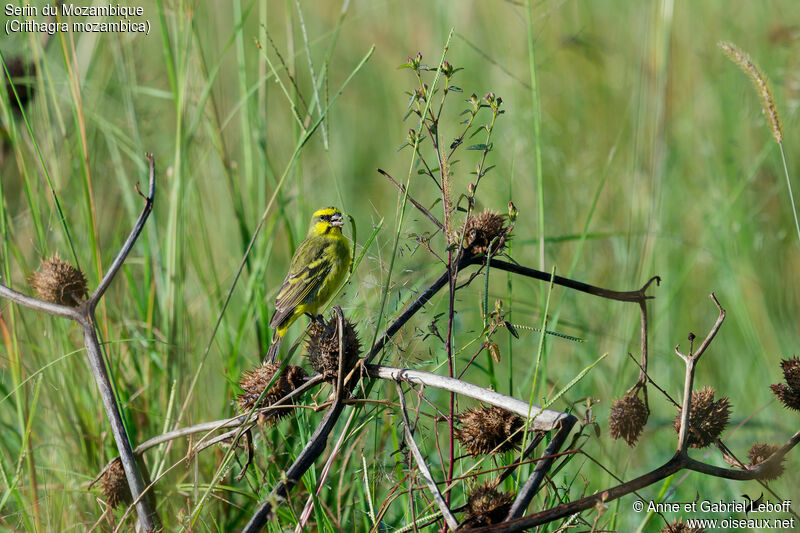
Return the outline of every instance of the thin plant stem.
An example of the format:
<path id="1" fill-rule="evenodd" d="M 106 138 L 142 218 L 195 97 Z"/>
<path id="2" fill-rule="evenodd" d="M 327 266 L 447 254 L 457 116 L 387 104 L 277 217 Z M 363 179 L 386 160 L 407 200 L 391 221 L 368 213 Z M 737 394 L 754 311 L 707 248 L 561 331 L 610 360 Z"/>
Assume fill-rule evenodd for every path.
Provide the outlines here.
<path id="1" fill-rule="evenodd" d="M 786 180 L 789 198 L 792 209 L 796 230 L 800 242 L 800 221 L 798 218 L 798 214 L 788 169 L 783 142 L 778 143 L 785 176 Z"/>

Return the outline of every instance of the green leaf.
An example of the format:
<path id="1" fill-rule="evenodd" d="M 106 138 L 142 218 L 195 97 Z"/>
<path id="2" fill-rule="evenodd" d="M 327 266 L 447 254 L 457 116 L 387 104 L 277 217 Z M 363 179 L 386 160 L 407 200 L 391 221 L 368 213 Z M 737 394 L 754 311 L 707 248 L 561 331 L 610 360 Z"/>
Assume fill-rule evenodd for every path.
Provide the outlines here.
<path id="1" fill-rule="evenodd" d="M 518 333 L 516 329 L 512 323 L 508 321 L 504 321 L 504 324 L 511 334 L 513 336 L 517 339 L 519 339 L 520 338 Z"/>
<path id="2" fill-rule="evenodd" d="M 449 91 L 456 92 L 463 92 L 463 91 L 460 87 L 454 86 L 449 86 L 448 89 Z"/>
<path id="3" fill-rule="evenodd" d="M 481 143 L 482 144 L 478 144 L 472 145 L 466 148 L 466 150 L 491 150 L 491 144 L 489 145 Z"/>

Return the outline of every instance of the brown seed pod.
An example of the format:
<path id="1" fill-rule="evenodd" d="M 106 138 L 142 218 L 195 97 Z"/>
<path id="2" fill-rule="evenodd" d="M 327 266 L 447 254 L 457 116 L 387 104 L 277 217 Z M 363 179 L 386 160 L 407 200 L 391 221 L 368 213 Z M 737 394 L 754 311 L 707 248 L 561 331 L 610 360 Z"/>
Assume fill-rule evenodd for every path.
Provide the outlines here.
<path id="1" fill-rule="evenodd" d="M 524 421 L 519 416 L 494 406 L 470 409 L 458 415 L 458 420 L 461 427 L 456 429 L 455 435 L 469 455 L 480 455 L 490 453 L 500 453 L 517 448 L 522 439 L 522 434 L 520 430 L 524 425 Z"/>
<path id="2" fill-rule="evenodd" d="M 486 209 L 481 214 L 470 217 L 466 225 L 465 230 L 463 246 L 473 255 L 488 253 L 491 246 L 491 253 L 494 254 L 502 250 L 510 236 L 508 234 L 510 229 L 506 226 L 504 217 L 493 211 Z"/>
<path id="3" fill-rule="evenodd" d="M 100 485 L 104 494 L 106 502 L 112 509 L 116 509 L 120 503 L 130 504 L 132 499 L 126 476 L 120 459 L 116 458 L 110 465 L 101 478 Z"/>
<path id="4" fill-rule="evenodd" d="M 783 383 L 775 384 L 770 385 L 770 388 L 780 401 L 787 408 L 795 410 L 800 410 L 800 391 L 794 389 Z"/>
<path id="5" fill-rule="evenodd" d="M 63 261 L 56 254 L 47 259 L 42 261 L 39 270 L 33 273 L 29 280 L 31 286 L 39 298 L 49 302 L 72 307 L 78 306 L 83 300 L 87 293 L 87 282 L 83 273 L 68 263 Z"/>
<path id="6" fill-rule="evenodd" d="M 240 411 L 247 411 L 255 406 L 258 408 L 268 406 L 273 404 L 303 384 L 307 375 L 301 367 L 290 365 L 276 378 L 266 393 L 263 392 L 273 379 L 273 377 L 280 367 L 280 363 L 266 363 L 242 374 L 240 382 L 243 392 L 237 398 Z M 276 423 L 291 412 L 291 408 L 276 408 L 265 413 L 260 420 L 270 425 Z"/>
<path id="7" fill-rule="evenodd" d="M 688 445 L 693 448 L 704 448 L 713 443 L 723 431 L 728 422 L 730 414 L 729 401 L 727 397 L 723 397 L 717 401 L 714 401 L 715 390 L 711 387 L 705 387 L 701 390 L 692 392 L 691 408 L 689 416 Z M 680 432 L 681 420 L 681 414 L 680 410 L 674 421 L 675 432 Z"/>
<path id="8" fill-rule="evenodd" d="M 623 438 L 626 442 L 628 446 L 634 446 L 637 442 L 643 428 L 648 420 L 649 412 L 643 401 L 637 396 L 633 394 L 628 394 L 613 403 L 611 409 L 608 422 L 610 435 L 615 439 Z"/>
<path id="9" fill-rule="evenodd" d="M 781 364 L 786 384 L 796 392 L 800 392 L 800 360 L 796 355 L 795 357 L 781 361 Z"/>
<path id="10" fill-rule="evenodd" d="M 705 529 L 691 527 L 682 521 L 682 519 L 679 519 L 672 522 L 665 524 L 660 531 L 663 533 L 705 533 Z"/>
<path id="11" fill-rule="evenodd" d="M 336 383 L 339 369 L 339 349 L 338 320 L 335 314 L 325 323 L 315 321 L 309 326 L 306 347 L 310 365 L 328 381 Z M 354 324 L 345 318 L 343 322 L 343 337 L 342 341 L 343 355 L 343 367 L 346 378 L 357 362 L 361 353 L 361 342 L 356 331 Z M 345 384 L 345 389 L 349 392 L 358 380 L 358 376 L 354 375 L 350 382 Z"/>
<path id="12" fill-rule="evenodd" d="M 781 447 L 764 443 L 756 443 L 751 448 L 748 453 L 751 468 L 757 466 L 765 461 Z M 763 480 L 772 480 L 781 476 L 784 473 L 783 458 L 775 464 L 766 469 L 759 478 Z"/>
<path id="13" fill-rule="evenodd" d="M 470 492 L 467 502 L 467 514 L 464 522 L 464 526 L 475 527 L 485 526 L 499 523 L 503 521 L 507 515 L 513 502 L 513 494 L 497 490 L 490 481 L 484 484 L 478 485 Z"/>

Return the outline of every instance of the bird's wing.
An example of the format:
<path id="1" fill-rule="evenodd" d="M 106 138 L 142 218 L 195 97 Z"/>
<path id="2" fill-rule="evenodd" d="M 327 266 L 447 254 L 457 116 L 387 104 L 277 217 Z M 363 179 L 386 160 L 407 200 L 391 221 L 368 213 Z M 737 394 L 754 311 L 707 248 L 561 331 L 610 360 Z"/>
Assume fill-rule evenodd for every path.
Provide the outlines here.
<path id="1" fill-rule="evenodd" d="M 281 325 L 310 294 L 319 288 L 332 269 L 331 258 L 326 256 L 325 249 L 327 243 L 313 240 L 306 240 L 299 246 L 292 259 L 290 269 L 276 297 L 275 310 L 270 322 L 270 327 L 275 328 Z M 306 264 L 300 264 L 309 258 L 317 258 Z"/>

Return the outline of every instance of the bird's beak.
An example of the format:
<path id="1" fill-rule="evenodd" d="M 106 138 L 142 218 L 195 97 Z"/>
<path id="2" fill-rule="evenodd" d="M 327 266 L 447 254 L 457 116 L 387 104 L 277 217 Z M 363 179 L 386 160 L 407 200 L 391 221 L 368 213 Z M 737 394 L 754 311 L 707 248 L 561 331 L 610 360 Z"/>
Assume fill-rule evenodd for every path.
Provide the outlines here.
<path id="1" fill-rule="evenodd" d="M 331 216 L 330 223 L 331 225 L 335 227 L 342 227 L 344 224 L 341 213 L 335 213 Z"/>

